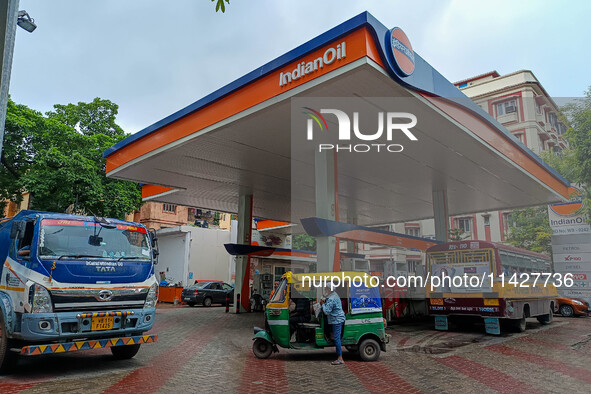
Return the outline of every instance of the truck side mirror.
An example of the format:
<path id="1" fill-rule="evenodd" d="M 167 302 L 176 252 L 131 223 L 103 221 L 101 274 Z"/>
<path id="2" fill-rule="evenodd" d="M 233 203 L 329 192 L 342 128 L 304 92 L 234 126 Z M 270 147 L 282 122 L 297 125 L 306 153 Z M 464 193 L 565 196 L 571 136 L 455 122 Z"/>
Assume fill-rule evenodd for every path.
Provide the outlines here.
<path id="1" fill-rule="evenodd" d="M 158 247 L 158 238 L 156 235 L 156 230 L 154 229 L 150 229 L 149 232 L 150 240 L 152 248 L 152 252 L 154 263 L 154 264 L 158 264 L 158 258 L 159 254 Z"/>
<path id="2" fill-rule="evenodd" d="M 151 244 L 152 248 L 157 247 L 157 243 L 158 237 L 157 239 L 156 233 L 154 229 L 150 229 L 149 232 Z"/>
<path id="3" fill-rule="evenodd" d="M 20 239 L 24 238 L 26 225 L 26 222 L 22 221 L 17 221 L 13 222 L 11 227 L 10 238 L 15 238 Z"/>

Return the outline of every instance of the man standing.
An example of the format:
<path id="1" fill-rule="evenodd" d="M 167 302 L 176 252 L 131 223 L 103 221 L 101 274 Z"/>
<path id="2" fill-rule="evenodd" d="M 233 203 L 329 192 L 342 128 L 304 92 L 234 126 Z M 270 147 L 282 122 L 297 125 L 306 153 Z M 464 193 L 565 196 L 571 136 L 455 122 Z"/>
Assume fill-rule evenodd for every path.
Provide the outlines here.
<path id="1" fill-rule="evenodd" d="M 345 313 L 344 313 L 339 295 L 328 286 L 324 288 L 324 294 L 325 298 L 320 301 L 321 306 L 322 304 L 323 313 L 327 316 L 328 324 L 332 325 L 333 337 L 336 349 L 337 359 L 330 364 L 335 365 L 343 365 L 344 363 L 342 356 L 341 337 L 342 332 L 345 320 Z"/>

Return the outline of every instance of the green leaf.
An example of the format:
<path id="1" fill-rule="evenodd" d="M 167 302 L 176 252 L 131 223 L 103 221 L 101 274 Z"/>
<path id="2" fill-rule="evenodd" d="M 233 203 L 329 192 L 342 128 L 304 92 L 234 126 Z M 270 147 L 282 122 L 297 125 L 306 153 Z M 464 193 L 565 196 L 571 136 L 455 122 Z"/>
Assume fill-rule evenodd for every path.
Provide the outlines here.
<path id="1" fill-rule="evenodd" d="M 222 13 L 225 13 L 225 7 L 224 0 L 218 0 L 217 1 L 216 5 L 216 12 L 218 12 L 221 8 Z M 226 3 L 229 4 L 230 4 L 229 0 L 225 0 Z M 211 0 L 212 2 L 216 1 L 216 0 Z"/>

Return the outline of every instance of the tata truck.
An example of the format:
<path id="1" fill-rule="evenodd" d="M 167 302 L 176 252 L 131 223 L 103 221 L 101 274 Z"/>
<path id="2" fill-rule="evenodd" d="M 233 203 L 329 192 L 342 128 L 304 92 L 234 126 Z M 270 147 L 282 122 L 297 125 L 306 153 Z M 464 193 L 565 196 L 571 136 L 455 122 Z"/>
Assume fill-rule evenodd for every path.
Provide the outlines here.
<path id="1" fill-rule="evenodd" d="M 0 220 L 0 371 L 6 371 L 15 365 L 18 355 L 26 356 L 77 351 L 109 347 L 116 359 L 134 358 L 142 344 L 156 342 L 157 335 L 143 335 L 153 327 L 158 290 L 154 267 L 158 255 L 155 236 L 141 224 L 112 219 L 25 210 L 10 218 Z"/>

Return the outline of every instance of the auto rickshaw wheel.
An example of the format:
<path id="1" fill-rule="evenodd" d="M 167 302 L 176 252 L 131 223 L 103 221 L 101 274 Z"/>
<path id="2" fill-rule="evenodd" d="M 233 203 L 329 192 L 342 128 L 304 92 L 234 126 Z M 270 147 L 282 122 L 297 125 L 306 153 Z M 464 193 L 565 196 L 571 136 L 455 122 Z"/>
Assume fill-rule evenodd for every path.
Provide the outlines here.
<path id="1" fill-rule="evenodd" d="M 380 354 L 380 347 L 377 341 L 373 339 L 367 338 L 362 341 L 359 346 L 359 352 L 360 356 L 363 361 L 378 361 Z"/>
<path id="2" fill-rule="evenodd" d="M 256 357 L 260 359 L 265 359 L 269 357 L 272 353 L 273 349 L 272 344 L 265 340 L 260 338 L 258 338 L 254 341 L 253 346 L 253 352 Z"/>

